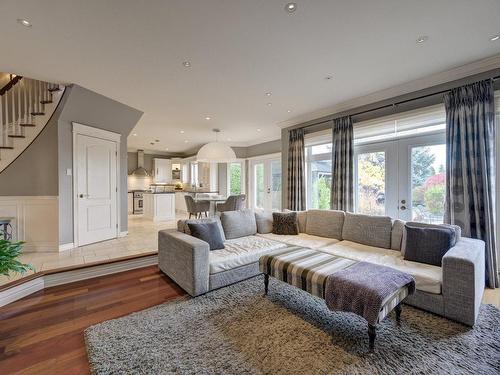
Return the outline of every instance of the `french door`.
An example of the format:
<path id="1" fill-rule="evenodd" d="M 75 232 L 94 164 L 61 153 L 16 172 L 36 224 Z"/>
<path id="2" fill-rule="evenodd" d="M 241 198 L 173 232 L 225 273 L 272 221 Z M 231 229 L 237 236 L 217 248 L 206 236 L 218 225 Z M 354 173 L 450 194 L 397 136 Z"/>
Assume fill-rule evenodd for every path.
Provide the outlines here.
<path id="1" fill-rule="evenodd" d="M 281 210 L 281 178 L 282 174 L 281 169 L 281 157 L 273 157 L 270 158 L 250 160 L 250 196 L 251 208 L 255 209 L 272 210 Z"/>
<path id="2" fill-rule="evenodd" d="M 406 220 L 433 223 L 442 223 L 444 214 L 446 153 L 445 138 L 444 133 L 439 133 L 365 145 L 356 145 L 355 150 L 355 211 L 361 213 L 379 215 L 385 215 Z"/>

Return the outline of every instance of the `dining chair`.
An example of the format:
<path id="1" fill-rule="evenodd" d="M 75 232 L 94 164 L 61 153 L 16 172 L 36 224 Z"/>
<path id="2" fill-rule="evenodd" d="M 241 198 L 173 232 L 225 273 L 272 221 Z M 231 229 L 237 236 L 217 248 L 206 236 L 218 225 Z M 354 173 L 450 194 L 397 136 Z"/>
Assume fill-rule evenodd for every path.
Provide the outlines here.
<path id="1" fill-rule="evenodd" d="M 185 199 L 187 210 L 189 214 L 189 218 L 190 220 L 193 214 L 196 218 L 201 218 L 203 212 L 205 215 L 205 217 L 208 217 L 208 212 L 210 209 L 210 201 L 195 201 L 194 198 L 190 195 L 185 195 Z"/>
<path id="2" fill-rule="evenodd" d="M 218 212 L 242 210 L 244 207 L 244 202 L 246 198 L 247 197 L 243 194 L 244 195 L 230 195 L 225 202 L 216 204 L 216 209 Z"/>

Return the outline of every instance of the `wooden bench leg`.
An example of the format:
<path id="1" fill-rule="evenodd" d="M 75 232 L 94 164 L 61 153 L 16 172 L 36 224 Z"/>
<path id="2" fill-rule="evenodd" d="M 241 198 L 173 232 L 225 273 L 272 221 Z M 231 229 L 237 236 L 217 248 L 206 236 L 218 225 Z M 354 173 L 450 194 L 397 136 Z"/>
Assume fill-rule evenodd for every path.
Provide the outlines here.
<path id="1" fill-rule="evenodd" d="M 396 321 L 398 325 L 401 323 L 401 317 L 402 307 L 400 302 L 395 308 L 396 316 Z"/>
<path id="2" fill-rule="evenodd" d="M 264 274 L 264 282 L 265 290 L 264 295 L 267 296 L 268 294 L 269 279 L 269 275 L 268 274 Z"/>
<path id="3" fill-rule="evenodd" d="M 369 349 L 370 351 L 374 351 L 375 346 L 376 332 L 376 326 L 369 324 L 368 323 L 368 327 L 369 345 Z"/>

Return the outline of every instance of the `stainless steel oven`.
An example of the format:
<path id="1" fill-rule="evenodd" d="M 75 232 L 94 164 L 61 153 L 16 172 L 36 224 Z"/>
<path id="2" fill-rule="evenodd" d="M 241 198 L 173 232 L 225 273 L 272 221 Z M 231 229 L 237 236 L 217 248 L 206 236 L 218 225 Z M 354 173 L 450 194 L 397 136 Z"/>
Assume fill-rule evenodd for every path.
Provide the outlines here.
<path id="1" fill-rule="evenodd" d="M 133 214 L 139 214 L 143 213 L 143 192 L 141 191 L 134 191 L 133 194 Z"/>

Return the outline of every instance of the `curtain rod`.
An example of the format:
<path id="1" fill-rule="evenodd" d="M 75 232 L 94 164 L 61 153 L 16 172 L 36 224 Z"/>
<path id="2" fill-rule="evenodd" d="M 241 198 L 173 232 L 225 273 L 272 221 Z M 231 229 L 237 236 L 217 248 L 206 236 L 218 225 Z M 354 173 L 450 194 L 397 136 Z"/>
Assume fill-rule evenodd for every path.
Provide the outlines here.
<path id="1" fill-rule="evenodd" d="M 424 95 L 414 98 L 404 100 L 389 104 L 374 108 L 347 115 L 349 116 L 357 116 L 387 108 L 393 107 L 410 102 L 423 99 L 429 97 L 447 93 L 453 89 L 447 89 L 443 90 L 433 93 Z M 326 123 L 331 121 L 338 117 L 333 117 L 330 119 L 311 124 L 307 125 L 308 126 L 303 127 L 304 129 Z M 499 76 L 495 76 L 489 79 L 493 81 L 500 79 L 500 74 Z"/>

